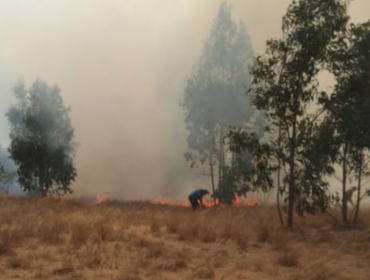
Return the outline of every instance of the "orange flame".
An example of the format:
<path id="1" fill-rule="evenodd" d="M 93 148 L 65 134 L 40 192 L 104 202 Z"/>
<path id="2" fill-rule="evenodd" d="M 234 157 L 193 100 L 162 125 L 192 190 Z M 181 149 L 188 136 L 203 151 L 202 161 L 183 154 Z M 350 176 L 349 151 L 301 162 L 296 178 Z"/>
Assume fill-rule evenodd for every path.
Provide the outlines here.
<path id="1" fill-rule="evenodd" d="M 251 199 L 245 202 L 245 206 L 250 207 L 255 206 L 259 203 L 260 199 L 258 198 L 254 198 L 252 199 Z"/>
<path id="2" fill-rule="evenodd" d="M 152 201 L 153 204 L 158 205 L 166 205 L 184 207 L 190 207 L 190 202 L 186 200 L 187 201 L 172 201 L 166 197 L 160 196 Z M 203 205 L 206 207 L 210 207 L 214 206 L 214 202 L 211 200 L 207 200 L 203 199 Z M 220 204 L 219 203 L 219 201 L 217 198 L 216 200 L 216 205 Z"/>
<path id="3" fill-rule="evenodd" d="M 160 196 L 152 201 L 153 204 L 158 205 L 166 205 L 182 207 L 190 207 L 190 203 L 186 200 L 187 201 L 172 201 L 166 197 Z M 241 198 L 236 195 L 235 194 L 234 199 L 232 206 L 233 205 L 239 207 L 251 207 L 257 205 L 259 202 L 259 198 L 253 198 L 248 200 L 242 201 Z M 216 199 L 215 202 L 212 200 L 203 199 L 203 205 L 206 207 L 220 206 L 220 202 L 219 199 Z"/>
<path id="4" fill-rule="evenodd" d="M 241 200 L 239 196 L 235 195 L 234 198 L 233 205 L 240 207 L 250 207 L 254 206 L 258 204 L 260 200 L 259 198 L 252 198 L 248 200 L 244 201 Z"/>
<path id="5" fill-rule="evenodd" d="M 217 205 L 219 205 L 219 199 L 216 199 L 215 202 L 211 200 L 203 200 L 203 205 L 206 207 L 211 207 Z"/>
<path id="6" fill-rule="evenodd" d="M 105 196 L 101 195 L 96 195 L 96 202 L 97 204 L 101 204 L 105 202 L 106 202 L 107 198 Z"/>

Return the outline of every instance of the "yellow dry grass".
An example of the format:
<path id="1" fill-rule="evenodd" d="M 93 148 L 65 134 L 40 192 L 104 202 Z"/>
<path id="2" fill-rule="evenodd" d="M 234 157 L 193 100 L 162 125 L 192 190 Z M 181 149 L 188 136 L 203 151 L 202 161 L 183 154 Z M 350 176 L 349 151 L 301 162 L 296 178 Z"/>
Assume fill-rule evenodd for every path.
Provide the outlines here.
<path id="1" fill-rule="evenodd" d="M 226 280 L 243 279 L 332 280 L 370 279 L 370 269 L 368 262 L 370 255 L 370 231 L 365 221 L 361 230 L 346 230 L 335 227 L 330 219 L 324 216 L 309 216 L 304 219 L 296 218 L 296 230 L 290 231 L 281 228 L 274 207 L 253 207 L 249 208 L 227 207 L 211 208 L 194 212 L 187 208 L 167 206 L 157 206 L 143 202 L 124 203 L 109 201 L 101 205 L 89 205 L 73 200 L 55 202 L 49 199 L 38 199 L 0 196 L 0 279 L 67 279 L 157 280 L 206 279 Z M 367 221 L 370 217 L 370 212 L 362 212 L 362 220 Z"/>

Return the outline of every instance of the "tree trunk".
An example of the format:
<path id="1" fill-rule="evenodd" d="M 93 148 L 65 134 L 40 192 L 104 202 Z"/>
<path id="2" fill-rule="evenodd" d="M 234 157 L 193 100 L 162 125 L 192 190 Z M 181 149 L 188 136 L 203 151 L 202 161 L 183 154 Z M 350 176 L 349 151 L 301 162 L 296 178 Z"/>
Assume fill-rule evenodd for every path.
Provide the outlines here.
<path id="1" fill-rule="evenodd" d="M 218 166 L 218 185 L 220 184 L 221 180 L 221 169 L 222 171 L 221 164 L 221 143 L 220 146 L 218 153 L 218 157 L 219 161 Z"/>
<path id="2" fill-rule="evenodd" d="M 222 180 L 223 174 L 223 143 L 223 132 L 221 129 L 220 136 L 219 142 L 220 140 L 219 147 L 219 177 L 218 182 L 219 184 Z"/>
<path id="3" fill-rule="evenodd" d="M 44 181 L 44 172 L 43 165 L 41 164 L 39 164 L 38 169 L 38 176 L 37 180 L 38 188 L 37 193 L 42 193 L 40 194 L 44 197 L 48 194 L 45 192 Z"/>
<path id="4" fill-rule="evenodd" d="M 279 219 L 282 226 L 284 226 L 284 223 L 281 211 L 280 204 L 280 183 L 278 183 L 277 198 L 277 207 Z M 278 172 L 278 180 L 280 180 L 280 169 Z"/>
<path id="5" fill-rule="evenodd" d="M 281 162 L 280 155 L 278 155 L 278 175 L 277 173 L 278 178 L 277 181 L 278 179 L 277 189 L 278 187 L 277 194 L 277 208 L 280 221 L 282 226 L 284 226 L 284 222 L 282 216 L 280 205 L 280 191 L 281 187 L 280 184 L 281 166 Z M 278 141 L 279 151 L 280 153 L 281 137 L 281 128 L 279 127 L 279 137 Z"/>
<path id="6" fill-rule="evenodd" d="M 363 164 L 363 153 L 361 152 L 360 158 L 360 162 L 358 176 L 357 196 L 357 201 L 356 205 L 355 214 L 353 222 L 354 225 L 356 225 L 358 221 L 359 210 L 360 206 L 361 196 L 361 184 Z"/>
<path id="7" fill-rule="evenodd" d="M 213 161 L 213 150 L 211 147 L 210 156 L 210 162 L 209 160 L 210 168 L 211 178 L 212 188 L 213 196 L 214 196 L 215 192 L 214 176 Z M 213 197 L 214 205 L 216 205 L 216 201 L 215 197 L 214 197 Z"/>
<path id="8" fill-rule="evenodd" d="M 40 174 L 41 174 L 40 179 L 41 188 L 43 193 L 43 196 L 47 196 L 51 187 L 51 186 L 49 183 L 49 173 L 47 161 L 45 158 L 42 161 L 42 168 Z"/>
<path id="9" fill-rule="evenodd" d="M 293 130 L 289 145 L 290 147 L 290 157 L 289 161 L 290 169 L 289 188 L 288 199 L 288 217 L 287 226 L 290 228 L 294 227 L 293 226 L 293 218 L 295 194 L 295 154 L 296 146 L 295 148 L 296 142 L 295 144 L 296 138 L 296 119 L 293 124 Z"/>
<path id="10" fill-rule="evenodd" d="M 347 201 L 346 192 L 347 172 L 347 156 L 348 150 L 348 146 L 347 142 L 344 146 L 343 150 L 343 154 L 342 173 L 342 220 L 343 224 L 347 225 L 348 224 L 347 213 Z"/>
<path id="11" fill-rule="evenodd" d="M 235 157 L 235 152 L 231 152 L 232 157 L 231 162 L 231 169 L 234 170 L 235 168 L 235 160 L 236 162 Z"/>

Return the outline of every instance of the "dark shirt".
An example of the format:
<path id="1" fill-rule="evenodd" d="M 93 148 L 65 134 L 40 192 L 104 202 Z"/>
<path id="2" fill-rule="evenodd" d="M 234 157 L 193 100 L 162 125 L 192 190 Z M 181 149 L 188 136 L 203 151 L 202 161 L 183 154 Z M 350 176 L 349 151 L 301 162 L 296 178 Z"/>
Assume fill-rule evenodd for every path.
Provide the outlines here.
<path id="1" fill-rule="evenodd" d="M 206 190 L 200 189 L 196 189 L 198 190 L 193 190 L 195 191 L 191 192 L 189 196 L 199 199 L 202 199 L 204 195 L 208 194 L 208 191 Z"/>

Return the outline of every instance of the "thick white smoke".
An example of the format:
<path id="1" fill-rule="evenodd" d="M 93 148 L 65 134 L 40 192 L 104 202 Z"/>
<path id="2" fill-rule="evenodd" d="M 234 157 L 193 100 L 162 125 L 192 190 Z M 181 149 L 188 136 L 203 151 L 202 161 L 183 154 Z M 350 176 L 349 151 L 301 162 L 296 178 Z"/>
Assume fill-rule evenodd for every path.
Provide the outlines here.
<path id="1" fill-rule="evenodd" d="M 0 0 L 0 114 L 0 142 L 8 145 L 8 127 L 4 115 L 11 101 L 11 88 L 19 77 L 23 76 L 27 84 L 31 84 L 35 79 L 40 78 L 51 84 L 59 84 L 65 104 L 72 107 L 71 119 L 76 132 L 76 139 L 80 144 L 77 150 L 77 165 L 79 176 L 73 187 L 77 194 L 102 194 L 117 198 L 134 199 L 153 198 L 160 195 L 166 195 L 175 198 L 184 197 L 191 188 L 199 186 L 209 187 L 208 181 L 189 168 L 183 157 L 186 147 L 182 109 L 178 106 L 181 101 L 185 80 L 197 60 L 221 1 L 207 0 L 202 1 L 196 0 L 103 0 L 99 1 L 81 0 L 50 1 L 46 0 Z M 280 36 L 281 19 L 290 0 L 262 0 L 256 1 L 232 0 L 234 18 L 243 20 L 251 37 L 255 53 L 264 52 L 266 38 Z M 359 22 L 366 19 L 370 4 L 369 0 L 358 0 L 351 5 L 351 13 Z"/>

